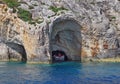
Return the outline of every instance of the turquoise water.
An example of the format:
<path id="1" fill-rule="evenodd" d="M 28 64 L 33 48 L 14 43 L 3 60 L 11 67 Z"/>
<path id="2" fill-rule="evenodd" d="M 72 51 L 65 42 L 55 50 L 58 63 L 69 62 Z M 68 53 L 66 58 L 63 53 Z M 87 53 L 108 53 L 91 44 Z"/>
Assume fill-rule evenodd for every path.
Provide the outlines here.
<path id="1" fill-rule="evenodd" d="M 87 64 L 83 63 L 69 62 L 57 64 L 49 65 L 33 65 L 20 63 L 8 62 L 10 63 L 1 62 L 0 65 L 0 84 L 120 84 L 120 63 L 91 63 Z"/>

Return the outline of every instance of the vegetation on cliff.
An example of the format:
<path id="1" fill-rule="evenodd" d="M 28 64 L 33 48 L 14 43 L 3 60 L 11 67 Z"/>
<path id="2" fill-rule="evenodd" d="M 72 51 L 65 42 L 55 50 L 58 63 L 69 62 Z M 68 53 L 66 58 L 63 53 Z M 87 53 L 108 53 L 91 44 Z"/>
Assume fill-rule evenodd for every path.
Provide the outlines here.
<path id="1" fill-rule="evenodd" d="M 28 11 L 21 8 L 18 8 L 18 12 L 16 13 L 18 13 L 18 17 L 25 21 L 31 21 L 32 19 L 32 14 Z"/>
<path id="2" fill-rule="evenodd" d="M 20 4 L 21 3 L 17 1 L 19 0 L 1 0 L 9 6 L 7 7 L 9 7 L 13 9 L 13 13 L 16 13 L 17 12 L 19 18 L 20 18 L 24 21 L 26 21 L 31 22 L 32 18 L 32 14 L 28 11 L 24 9 L 20 8 L 19 9 Z"/>
<path id="3" fill-rule="evenodd" d="M 16 7 L 20 6 L 20 3 L 16 0 L 3 0 L 3 2 L 4 2 L 11 8 L 18 8 Z"/>
<path id="4" fill-rule="evenodd" d="M 120 52 L 120 20 L 120 15 L 119 17 L 120 9 L 120 5 L 118 1 L 116 0 L 108 0 L 104 1 L 100 0 L 93 0 L 95 1 L 89 0 L 37 0 L 4 0 L 0 1 L 0 10 L 1 32 L 0 31 L 1 38 L 0 40 L 3 42 L 11 41 L 22 45 L 25 47 L 28 57 L 29 58 L 34 61 L 34 60 L 41 61 L 52 60 L 50 56 L 51 54 L 50 52 L 58 49 L 62 50 L 71 58 L 78 58 L 73 56 L 79 56 L 87 58 L 91 58 L 91 59 L 95 57 L 101 59 L 105 59 L 106 62 L 106 58 L 113 58 L 118 56 L 119 58 Z M 81 25 L 78 28 L 77 24 Z M 73 25 L 74 22 L 78 22 L 77 23 Z M 19 4 L 17 5 L 12 5 L 14 4 Z M 14 12 L 13 14 L 13 10 L 15 10 Z M 71 54 L 69 53 L 73 53 L 73 55 Z M 91 60 L 89 61 L 93 61 L 95 60 Z M 66 21 L 68 22 L 63 22 Z"/>
<path id="5" fill-rule="evenodd" d="M 65 10 L 69 10 L 63 7 L 58 7 L 50 6 L 49 10 L 50 8 L 53 12 L 57 13 L 58 11 Z"/>

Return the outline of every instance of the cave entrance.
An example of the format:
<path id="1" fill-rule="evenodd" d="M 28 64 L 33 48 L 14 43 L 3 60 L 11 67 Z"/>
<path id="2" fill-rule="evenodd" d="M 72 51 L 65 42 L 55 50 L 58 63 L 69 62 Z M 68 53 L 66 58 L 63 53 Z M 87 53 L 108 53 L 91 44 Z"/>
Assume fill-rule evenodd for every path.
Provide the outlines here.
<path id="1" fill-rule="evenodd" d="M 28 61 L 27 60 L 26 50 L 25 50 L 24 46 L 16 43 L 11 42 L 7 42 L 6 45 L 9 47 L 8 52 L 9 53 L 8 58 L 10 60 L 14 60 L 24 62 Z"/>
<path id="2" fill-rule="evenodd" d="M 68 58 L 64 51 L 58 50 L 54 51 L 52 51 L 52 56 L 53 62 L 59 62 L 68 61 Z"/>
<path id="3" fill-rule="evenodd" d="M 82 41 L 80 28 L 81 28 L 77 21 L 73 20 L 70 20 L 66 19 L 68 20 L 63 20 L 54 22 L 52 28 L 51 35 L 50 44 L 50 48 L 52 59 L 52 61 L 54 61 L 56 60 L 52 57 L 54 56 L 53 52 L 57 51 L 61 51 L 64 52 L 68 60 L 75 61 L 80 61 L 81 59 L 81 47 L 82 47 L 81 43 Z M 65 59 L 64 61 L 66 61 Z"/>

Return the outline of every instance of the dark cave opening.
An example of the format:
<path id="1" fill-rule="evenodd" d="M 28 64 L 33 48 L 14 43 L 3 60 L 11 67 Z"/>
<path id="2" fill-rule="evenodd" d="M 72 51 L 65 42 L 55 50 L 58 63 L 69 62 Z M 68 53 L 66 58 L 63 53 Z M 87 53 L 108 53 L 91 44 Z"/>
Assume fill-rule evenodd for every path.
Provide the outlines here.
<path id="1" fill-rule="evenodd" d="M 64 51 L 58 50 L 54 51 L 52 51 L 52 56 L 53 62 L 61 62 L 68 61 L 68 58 Z"/>
<path id="2" fill-rule="evenodd" d="M 9 48 L 8 49 L 8 54 L 9 52 L 8 58 L 9 60 L 14 59 L 18 61 L 25 62 L 27 61 L 27 56 L 26 51 L 23 45 L 22 45 L 15 43 L 11 42 L 7 42 L 6 44 Z"/>
<path id="3" fill-rule="evenodd" d="M 82 27 L 75 21 L 73 20 L 60 20 L 62 21 L 58 21 L 55 23 L 54 24 L 52 28 L 50 45 L 51 55 L 52 61 L 56 61 L 55 57 L 54 56 L 55 53 L 57 53 L 56 56 L 57 57 L 59 53 L 62 53 L 60 52 L 65 53 L 61 55 L 65 56 L 67 59 L 67 60 L 65 59 L 61 61 L 81 61 L 81 47 L 82 47 L 81 43 L 82 41 L 80 28 Z M 58 60 L 60 60 L 59 58 Z"/>

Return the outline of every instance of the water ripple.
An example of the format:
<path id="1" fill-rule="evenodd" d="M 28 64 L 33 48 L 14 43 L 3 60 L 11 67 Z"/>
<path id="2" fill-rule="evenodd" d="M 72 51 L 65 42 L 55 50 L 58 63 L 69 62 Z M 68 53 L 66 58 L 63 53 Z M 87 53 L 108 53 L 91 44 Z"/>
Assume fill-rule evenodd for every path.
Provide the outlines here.
<path id="1" fill-rule="evenodd" d="M 68 62 L 66 63 L 60 63 L 49 65 L 33 65 L 18 63 L 0 63 L 0 84 L 119 84 L 120 80 L 120 66 L 119 68 L 120 63 L 106 63 L 92 64 L 94 63 L 85 64 L 73 62 Z"/>

